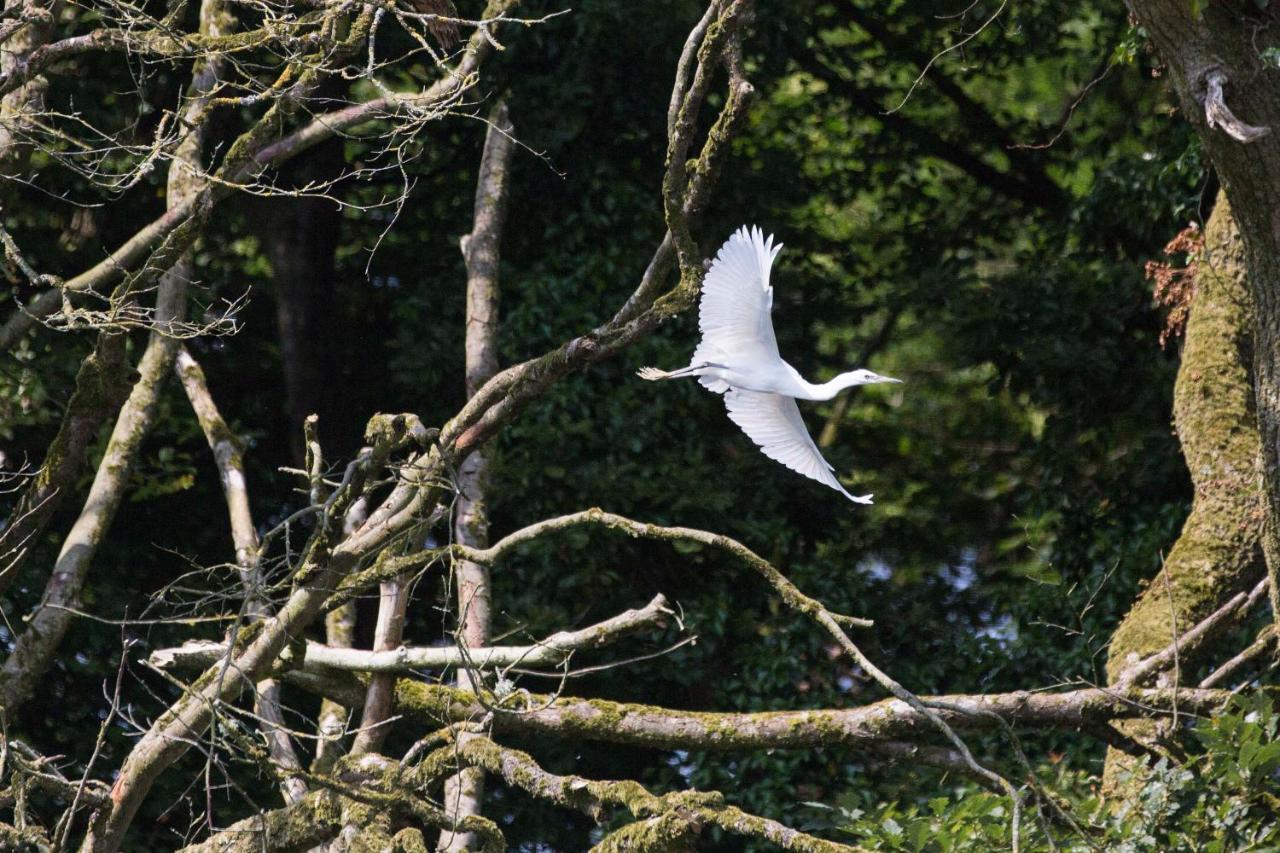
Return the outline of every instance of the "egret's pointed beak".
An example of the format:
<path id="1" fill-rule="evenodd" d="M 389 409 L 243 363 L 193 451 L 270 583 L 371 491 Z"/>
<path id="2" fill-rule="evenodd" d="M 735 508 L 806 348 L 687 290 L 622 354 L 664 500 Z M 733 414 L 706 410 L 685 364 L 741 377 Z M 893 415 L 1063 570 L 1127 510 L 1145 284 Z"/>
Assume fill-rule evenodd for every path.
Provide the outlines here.
<path id="1" fill-rule="evenodd" d="M 903 384 L 903 380 L 875 374 L 873 379 L 869 380 L 873 383 L 882 383 Z"/>

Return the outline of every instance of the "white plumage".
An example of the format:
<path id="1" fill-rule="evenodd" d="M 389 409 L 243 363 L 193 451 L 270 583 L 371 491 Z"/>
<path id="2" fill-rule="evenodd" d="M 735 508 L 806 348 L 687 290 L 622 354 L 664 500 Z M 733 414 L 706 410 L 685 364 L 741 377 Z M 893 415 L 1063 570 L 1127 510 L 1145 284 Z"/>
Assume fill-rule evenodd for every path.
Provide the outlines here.
<path id="1" fill-rule="evenodd" d="M 866 370 L 853 370 L 822 384 L 810 383 L 780 357 L 771 317 L 773 290 L 770 284 L 771 264 L 782 247 L 757 228 L 742 227 L 722 246 L 704 280 L 699 311 L 699 326 L 702 336 L 688 367 L 668 372 L 649 367 L 639 370 L 640 377 L 650 380 L 696 377 L 708 390 L 723 394 L 730 419 L 770 458 L 803 475 L 835 489 L 856 503 L 871 504 L 872 495 L 854 496 L 845 489 L 809 435 L 796 404 L 795 399 L 828 400 L 847 387 L 880 382 L 899 382 Z"/>

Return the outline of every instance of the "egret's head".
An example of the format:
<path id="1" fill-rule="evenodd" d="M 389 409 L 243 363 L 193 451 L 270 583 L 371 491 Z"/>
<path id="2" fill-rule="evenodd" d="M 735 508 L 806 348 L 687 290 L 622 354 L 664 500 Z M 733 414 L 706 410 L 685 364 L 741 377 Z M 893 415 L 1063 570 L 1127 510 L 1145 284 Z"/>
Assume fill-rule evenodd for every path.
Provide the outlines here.
<path id="1" fill-rule="evenodd" d="M 857 369 L 846 374 L 849 385 L 861 385 L 881 383 L 891 383 L 900 384 L 902 380 L 880 375 L 869 370 L 863 369 Z"/>

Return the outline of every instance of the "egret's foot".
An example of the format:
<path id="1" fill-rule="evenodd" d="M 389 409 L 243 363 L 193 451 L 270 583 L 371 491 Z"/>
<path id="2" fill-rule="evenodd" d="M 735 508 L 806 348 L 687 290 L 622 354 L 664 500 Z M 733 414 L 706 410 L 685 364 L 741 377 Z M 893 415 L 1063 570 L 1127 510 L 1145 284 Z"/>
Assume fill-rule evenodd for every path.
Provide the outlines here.
<path id="1" fill-rule="evenodd" d="M 668 378 L 668 372 L 652 367 L 642 367 L 636 372 L 640 378 L 651 381 L 655 381 Z"/>

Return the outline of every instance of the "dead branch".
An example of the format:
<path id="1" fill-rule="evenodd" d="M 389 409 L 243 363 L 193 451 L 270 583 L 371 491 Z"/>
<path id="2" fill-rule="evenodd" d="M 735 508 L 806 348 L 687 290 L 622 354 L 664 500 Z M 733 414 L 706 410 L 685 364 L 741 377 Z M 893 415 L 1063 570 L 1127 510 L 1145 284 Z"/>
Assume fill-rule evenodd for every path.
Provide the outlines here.
<path id="1" fill-rule="evenodd" d="M 869 627 L 874 624 L 871 620 L 831 613 L 819 601 L 803 594 L 779 571 L 744 545 L 727 536 L 685 527 L 667 527 L 640 522 L 595 508 L 538 522 L 511 533 L 489 548 L 477 549 L 455 544 L 452 551 L 461 557 L 488 564 L 496 562 L 518 547 L 547 534 L 583 525 L 597 525 L 621 531 L 633 537 L 659 540 L 696 542 L 729 553 L 763 577 L 788 606 L 811 617 L 820 612 L 828 613 L 837 624 L 853 627 Z"/>
<path id="2" fill-rule="evenodd" d="M 123 403 L 129 392 L 129 367 L 126 361 L 124 335 L 101 333 L 93 351 L 83 359 L 76 377 L 76 387 L 68 403 L 57 433 L 45 454 L 45 460 L 36 476 L 29 481 L 0 536 L 0 555 L 9 560 L 0 571 L 0 593 L 4 593 L 18 576 L 32 543 L 45 528 L 56 510 L 72 491 L 84 467 L 89 449 L 101 426 Z"/>
<path id="3" fill-rule="evenodd" d="M 440 79 L 419 94 L 390 93 L 318 116 L 289 134 L 277 137 L 271 135 L 283 117 L 318 86 L 321 76 L 315 71 L 308 72 L 253 126 L 242 134 L 229 148 L 220 168 L 212 175 L 189 163 L 186 173 L 195 190 L 125 242 L 120 248 L 86 271 L 67 279 L 61 288 L 45 291 L 8 319 L 0 330 L 0 350 L 11 349 L 30 328 L 59 310 L 67 293 L 102 292 L 124 277 L 128 283 L 127 291 L 135 291 L 167 270 L 194 242 L 213 207 L 237 189 L 250 191 L 266 171 L 353 127 L 380 119 L 399 119 L 404 133 L 438 117 L 477 82 L 479 68 L 493 49 L 492 39 L 477 28 L 456 67 L 446 68 Z M 344 49 L 333 52 L 336 61 L 364 44 L 364 37 L 373 17 L 370 13 L 362 25 L 354 26 Z M 515 6 L 519 0 L 490 0 L 484 19 L 499 18 Z"/>
<path id="4" fill-rule="evenodd" d="M 486 738 L 474 737 L 457 744 L 457 757 L 502 778 L 507 784 L 540 799 L 580 811 L 600 823 L 610 806 L 622 806 L 643 822 L 669 821 L 678 825 L 672 828 L 680 835 L 697 833 L 704 825 L 715 825 L 735 834 L 764 839 L 786 850 L 820 851 L 827 853 L 861 849 L 820 839 L 768 819 L 749 814 L 725 802 L 721 794 L 682 791 L 656 796 L 634 781 L 592 781 L 576 775 L 557 775 L 544 770 L 527 753 L 501 746 Z M 604 839 L 594 850 L 635 850 L 625 842 L 638 828 L 623 827 Z"/>
<path id="5" fill-rule="evenodd" d="M 445 495 L 446 473 L 521 408 L 538 397 L 559 377 L 618 351 L 653 328 L 662 318 L 693 304 L 701 274 L 700 265 L 682 280 L 674 300 L 659 301 L 630 323 L 605 324 L 594 339 L 577 338 L 548 355 L 500 373 L 484 387 L 442 431 L 434 444 L 395 466 L 397 484 L 355 532 L 343 537 L 340 522 L 347 508 L 362 495 L 365 481 L 379 472 L 391 455 L 422 447 L 409 423 L 418 419 L 380 417 L 371 422 L 371 448 L 348 467 L 342 483 L 325 501 L 318 526 L 294 575 L 294 589 L 276 614 L 243 640 L 225 669 L 252 679 L 265 676 L 285 647 L 321 614 L 340 580 L 358 568 L 361 562 L 418 527 Z M 85 842 L 86 849 L 117 850 L 130 821 L 158 776 L 189 748 L 190 733 L 205 732 L 221 704 L 238 696 L 244 678 L 217 679 L 211 675 L 202 679 L 139 739 L 120 771 L 111 808 L 101 810 Z M 252 172 L 279 157 L 313 144 L 332 131 L 312 123 L 277 143 L 259 149 L 252 138 L 231 147 L 222 166 L 224 173 Z M 731 133 L 741 121 L 750 86 L 731 74 L 729 96 L 703 148 L 704 155 L 691 189 L 706 188 Z M 356 122 L 371 117 L 360 106 L 339 112 L 341 122 Z M 737 18 L 745 4 L 733 3 L 720 18 Z M 683 218 L 684 203 L 674 207 L 676 218 Z M 454 83 L 447 91 L 456 92 L 461 83 Z"/>
<path id="6" fill-rule="evenodd" d="M 179 348 L 174 367 L 195 413 L 216 461 L 228 510 L 236 559 L 245 593 L 245 609 L 250 616 L 260 619 L 270 615 L 270 607 L 261 597 L 260 555 L 257 532 L 252 519 L 240 443 L 225 422 L 208 388 L 203 370 L 185 348 Z M 273 679 L 264 679 L 255 685 L 255 712 L 262 721 L 269 752 L 273 764 L 287 772 L 281 786 L 287 802 L 297 802 L 306 792 L 306 785 L 294 771 L 301 770 L 301 764 L 288 733 L 279 697 L 280 687 Z"/>
<path id="7" fill-rule="evenodd" d="M 1202 680 L 1199 686 L 1203 689 L 1217 688 L 1224 681 L 1247 664 L 1267 653 L 1276 643 L 1278 633 L 1274 623 L 1263 628 L 1255 639 L 1250 645 L 1222 664 Z"/>
<path id="8" fill-rule="evenodd" d="M 297 661 L 289 651 L 281 657 L 286 664 L 320 672 L 331 670 L 355 672 L 407 674 L 424 669 L 441 669 L 467 666 L 479 670 L 513 667 L 562 667 L 575 652 L 605 647 L 630 634 L 665 627 L 671 615 L 665 596 L 659 594 L 643 608 L 630 610 L 585 628 L 558 632 L 537 643 L 521 646 L 483 646 L 461 650 L 456 647 L 401 647 L 388 651 L 370 651 L 324 645 L 313 642 L 306 643 L 301 659 Z M 175 670 L 203 669 L 213 665 L 227 653 L 227 645 L 214 641 L 193 641 L 182 646 L 155 650 L 147 661 L 158 669 Z"/>
<path id="9" fill-rule="evenodd" d="M 96 551 L 109 530 L 128 483 L 129 474 L 155 418 L 161 387 L 176 357 L 177 341 L 163 332 L 167 324 L 182 322 L 186 310 L 187 286 L 195 271 L 184 249 L 161 271 L 155 311 L 157 330 L 152 333 L 138 365 L 139 376 L 121 410 L 83 508 L 63 543 L 43 596 L 0 671 L 0 705 L 12 711 L 28 700 L 52 659 L 68 627 Z M 166 205 L 178 208 L 199 191 L 191 179 L 190 170 L 197 167 L 204 153 L 204 134 L 195 130 L 180 144 L 168 174 Z M 224 68 L 221 56 L 212 52 L 198 61 L 189 86 L 188 118 L 200 115 Z M 220 0 L 202 0 L 201 25 L 205 32 L 217 33 L 222 25 Z"/>

